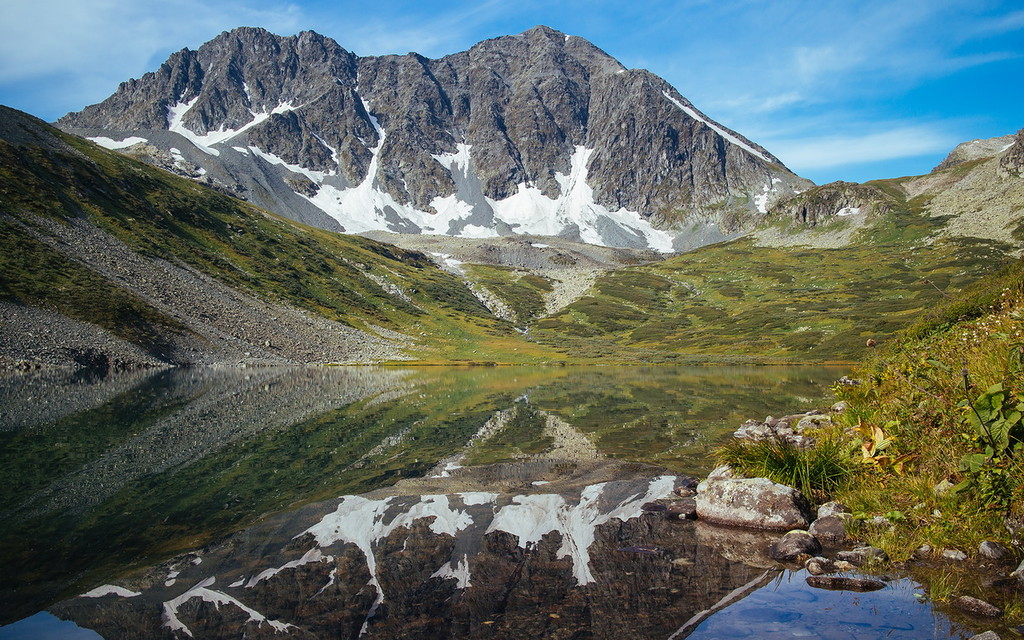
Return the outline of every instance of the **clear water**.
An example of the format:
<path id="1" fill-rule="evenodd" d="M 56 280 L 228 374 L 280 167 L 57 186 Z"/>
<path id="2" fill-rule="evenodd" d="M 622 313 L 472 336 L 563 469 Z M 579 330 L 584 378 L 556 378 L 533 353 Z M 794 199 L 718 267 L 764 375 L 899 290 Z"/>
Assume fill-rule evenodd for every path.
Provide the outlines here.
<path id="1" fill-rule="evenodd" d="M 536 491 L 598 458 L 661 466 L 648 473 L 703 474 L 713 465 L 710 453 L 745 419 L 826 407 L 831 383 L 846 371 L 827 367 L 516 367 L 512 368 L 343 368 L 174 370 L 124 375 L 106 379 L 53 374 L 0 378 L 0 576 L 1 639 L 14 637 L 28 623 L 58 624 L 39 611 L 50 608 L 99 624 L 79 600 L 57 604 L 102 584 L 115 584 L 232 535 L 250 536 L 253 523 L 320 509 L 339 496 L 360 494 L 433 475 L 453 475 L 430 492 L 457 493 L 479 465 L 505 464 L 486 478 L 510 492 Z M 687 632 L 692 637 L 791 637 L 736 634 L 748 605 L 790 588 L 813 597 L 810 605 L 791 593 L 767 608 L 787 630 L 794 614 L 806 623 L 837 609 L 855 613 L 868 598 L 884 598 L 867 608 L 906 618 L 905 606 L 931 620 L 934 612 L 911 595 L 912 586 L 887 589 L 884 597 L 861 593 L 848 602 L 806 587 L 799 577 L 761 587 Z M 611 534 L 636 546 L 660 539 L 656 575 L 680 573 L 686 563 L 671 564 L 692 541 L 693 531 L 627 523 Z M 467 616 L 461 634 L 475 628 L 525 637 L 511 621 L 540 614 L 520 612 L 497 622 Z M 578 596 L 562 567 L 552 569 L 551 583 L 566 593 L 534 593 L 532 607 Z M 666 599 L 667 612 L 677 616 L 647 627 L 660 638 L 692 617 L 678 596 Z M 936 627 L 890 628 L 888 637 L 959 637 L 939 615 Z M 576 632 L 600 638 L 599 625 L 580 622 L 570 608 L 545 621 L 576 620 Z M 754 569 L 733 561 L 724 571 L 744 580 Z M 596 587 L 576 587 L 593 609 Z M 377 634 L 386 638 L 389 628 L 381 621 Z M 631 572 L 616 563 L 612 575 Z M 647 587 L 672 589 L 655 580 Z M 627 588 L 621 598 L 638 597 Z M 561 455 L 572 463 L 554 464 Z M 567 489 L 570 502 L 580 496 Z"/>

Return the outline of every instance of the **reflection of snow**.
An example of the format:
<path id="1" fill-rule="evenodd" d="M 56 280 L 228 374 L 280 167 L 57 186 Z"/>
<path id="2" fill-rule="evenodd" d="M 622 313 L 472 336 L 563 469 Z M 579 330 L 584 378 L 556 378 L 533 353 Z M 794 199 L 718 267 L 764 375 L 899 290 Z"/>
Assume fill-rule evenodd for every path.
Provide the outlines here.
<path id="1" fill-rule="evenodd" d="M 580 585 L 596 581 L 589 567 L 589 547 L 594 542 L 596 528 L 616 518 L 623 521 L 639 516 L 642 504 L 668 495 L 674 487 L 675 477 L 663 476 L 652 481 L 645 495 L 638 494 L 620 503 L 609 512 L 601 513 L 597 505 L 607 484 L 603 483 L 586 487 L 581 494 L 579 505 L 570 505 L 560 495 L 544 494 L 514 497 L 512 504 L 501 509 L 495 516 L 487 531 L 503 531 L 518 536 L 520 547 L 527 548 L 540 542 L 544 535 L 556 531 L 561 535 L 562 543 L 558 551 L 558 557 L 571 557 L 573 564 L 573 573 Z"/>
<path id="2" fill-rule="evenodd" d="M 511 504 L 498 508 L 499 495 L 492 493 L 462 493 L 455 496 L 465 507 L 491 505 L 492 518 L 484 533 L 502 531 L 517 536 L 520 547 L 528 548 L 538 543 L 548 533 L 559 532 L 562 542 L 557 556 L 572 558 L 574 576 L 580 585 L 596 581 L 589 567 L 589 548 L 595 539 L 596 528 L 615 519 L 623 521 L 640 516 L 642 504 L 671 494 L 676 479 L 672 476 L 662 476 L 651 481 L 646 488 L 619 502 L 609 510 L 602 512 L 598 505 L 607 497 L 608 483 L 587 486 L 582 492 L 578 503 L 574 505 L 558 494 L 519 495 L 513 498 Z M 352 543 L 364 553 L 371 577 L 370 582 L 377 590 L 377 598 L 369 618 L 385 598 L 377 574 L 377 560 L 374 548 L 382 540 L 401 527 L 409 527 L 417 520 L 431 517 L 430 530 L 436 534 L 457 535 L 475 523 L 468 511 L 453 507 L 447 495 L 428 495 L 396 515 L 397 498 L 372 500 L 357 496 L 343 497 L 336 510 L 299 535 L 312 534 L 319 548 L 338 543 Z M 431 577 L 455 578 L 459 589 L 471 585 L 470 557 L 460 554 L 436 569 Z M 300 564 L 321 557 L 317 548 L 293 564 Z M 256 581 L 269 572 L 264 572 L 249 582 Z"/>
<path id="3" fill-rule="evenodd" d="M 99 598 L 108 595 L 114 595 L 125 598 L 137 596 L 141 594 L 116 585 L 104 585 L 95 588 L 81 595 L 81 597 L 92 598 Z"/>
<path id="4" fill-rule="evenodd" d="M 173 631 L 181 631 L 190 637 L 194 637 L 191 631 L 177 616 L 178 609 L 187 601 L 196 598 L 212 603 L 218 608 L 223 605 L 236 606 L 249 616 L 248 622 L 256 622 L 260 627 L 265 622 L 271 626 L 276 632 L 287 632 L 293 625 L 270 619 L 247 606 L 238 600 L 224 593 L 207 588 L 215 582 L 215 577 L 209 577 L 199 583 L 191 589 L 173 599 L 163 603 L 162 624 Z"/>

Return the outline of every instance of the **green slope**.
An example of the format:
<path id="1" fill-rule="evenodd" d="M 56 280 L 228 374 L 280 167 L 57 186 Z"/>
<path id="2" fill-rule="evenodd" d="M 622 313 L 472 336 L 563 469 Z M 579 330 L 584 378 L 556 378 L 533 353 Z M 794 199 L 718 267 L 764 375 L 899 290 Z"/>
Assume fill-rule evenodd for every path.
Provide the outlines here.
<path id="1" fill-rule="evenodd" d="M 891 188 L 898 203 L 891 210 L 872 218 L 849 245 L 840 248 L 778 247 L 757 246 L 750 237 L 704 248 L 655 264 L 609 272 L 600 277 L 589 294 L 557 314 L 537 322 L 532 335 L 540 342 L 565 346 L 579 353 L 601 349 L 604 353 L 671 361 L 677 359 L 848 360 L 857 358 L 868 339 L 883 341 L 933 306 L 1014 259 L 1015 247 L 1003 242 L 965 237 L 937 238 L 934 234 L 945 221 L 922 213 L 919 199 L 907 201 L 893 185 L 881 184 L 882 188 Z M 838 219 L 814 230 L 817 235 L 840 229 L 848 222 Z"/>

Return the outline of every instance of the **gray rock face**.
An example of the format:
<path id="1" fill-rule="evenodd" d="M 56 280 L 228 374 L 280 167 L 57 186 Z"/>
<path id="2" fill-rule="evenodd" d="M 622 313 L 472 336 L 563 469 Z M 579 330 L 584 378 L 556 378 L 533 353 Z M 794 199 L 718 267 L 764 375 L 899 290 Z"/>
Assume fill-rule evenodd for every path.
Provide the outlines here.
<path id="1" fill-rule="evenodd" d="M 813 227 L 828 221 L 849 216 L 856 217 L 872 214 L 881 214 L 890 210 L 895 202 L 894 198 L 875 186 L 838 181 L 812 188 L 791 198 L 779 202 L 770 212 L 773 218 L 788 219 L 798 225 Z"/>
<path id="2" fill-rule="evenodd" d="M 775 483 L 765 478 L 714 480 L 710 478 L 699 485 L 696 501 L 698 518 L 714 524 L 769 530 L 786 531 L 796 529 L 806 529 L 809 523 L 809 509 L 806 501 L 800 492 L 790 487 Z"/>
<path id="3" fill-rule="evenodd" d="M 761 147 L 707 118 L 665 81 L 644 70 L 629 70 L 588 41 L 539 26 L 523 33 L 480 42 L 467 51 L 433 60 L 414 54 L 359 58 L 331 39 L 309 31 L 283 38 L 254 27 L 223 33 L 195 51 L 184 49 L 170 56 L 158 70 L 122 84 L 109 99 L 62 118 L 57 124 L 76 133 L 120 139 L 136 135 L 167 151 L 175 147 L 206 172 L 252 201 L 297 219 L 328 227 L 301 203 L 310 203 L 349 232 L 376 229 L 461 235 L 528 232 L 571 237 L 601 244 L 671 249 L 673 236 L 655 233 L 654 227 L 683 229 L 697 220 L 714 223 L 726 231 L 747 227 L 773 202 L 810 186 Z M 321 191 L 291 188 L 284 177 L 307 176 Z M 530 207 L 543 213 L 539 222 Z"/>
<path id="4" fill-rule="evenodd" d="M 1015 135 L 1011 137 L 1012 143 L 1000 160 L 1000 170 L 1002 174 L 1011 177 L 1020 177 L 1024 172 L 1024 128 Z"/>
<path id="5" fill-rule="evenodd" d="M 989 139 L 978 139 L 964 142 L 956 146 L 944 160 L 934 168 L 933 172 L 956 166 L 970 161 L 995 155 L 1002 151 L 1015 142 L 1015 135 L 1008 135 Z"/>

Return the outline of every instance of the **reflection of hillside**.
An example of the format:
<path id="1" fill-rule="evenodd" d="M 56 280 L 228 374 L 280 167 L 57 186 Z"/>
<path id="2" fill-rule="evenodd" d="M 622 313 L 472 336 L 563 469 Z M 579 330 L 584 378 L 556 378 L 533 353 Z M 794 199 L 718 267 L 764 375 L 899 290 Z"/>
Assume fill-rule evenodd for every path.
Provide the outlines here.
<path id="1" fill-rule="evenodd" d="M 363 629 L 368 638 L 569 638 L 666 638 L 737 589 L 758 579 L 764 571 L 730 561 L 697 540 L 693 524 L 640 513 L 642 503 L 672 490 L 673 480 L 668 477 L 654 480 L 622 480 L 584 487 L 569 494 L 533 494 L 514 496 L 482 493 L 374 498 L 352 496 L 303 509 L 240 533 L 203 553 L 200 564 L 187 557 L 172 569 L 179 572 L 168 587 L 169 567 L 162 567 L 125 586 L 142 592 L 136 597 L 77 598 L 57 606 L 54 611 L 110 638 L 170 636 L 172 627 L 205 638 L 267 637 L 287 626 L 291 638 L 357 638 Z"/>

